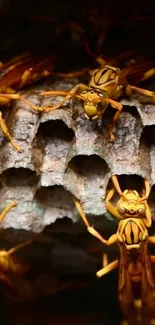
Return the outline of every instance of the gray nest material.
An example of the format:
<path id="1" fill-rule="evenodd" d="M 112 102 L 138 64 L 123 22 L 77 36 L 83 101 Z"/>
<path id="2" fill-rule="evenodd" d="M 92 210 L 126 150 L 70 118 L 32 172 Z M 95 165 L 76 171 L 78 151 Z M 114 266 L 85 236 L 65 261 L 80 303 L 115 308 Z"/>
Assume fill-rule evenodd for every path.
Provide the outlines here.
<path id="1" fill-rule="evenodd" d="M 116 140 L 114 144 L 110 143 L 106 126 L 102 126 L 101 120 L 96 124 L 85 119 L 82 113 L 81 103 L 76 99 L 68 100 L 62 108 L 46 114 L 33 111 L 21 101 L 14 104 L 9 112 L 9 117 L 6 121 L 16 141 L 22 147 L 22 153 L 15 152 L 7 138 L 4 138 L 1 144 L 1 159 L 0 163 L 1 181 L 1 190 L 0 197 L 2 210 L 9 200 L 17 200 L 19 204 L 8 213 L 1 225 L 2 228 L 10 228 L 23 229 L 36 232 L 41 232 L 45 226 L 54 223 L 57 219 L 67 217 L 76 222 L 78 218 L 72 199 L 72 195 L 76 196 L 81 202 L 84 211 L 87 215 L 100 217 L 106 214 L 106 210 L 104 201 L 107 187 L 111 174 L 124 175 L 130 175 L 136 188 L 137 180 L 136 176 L 145 177 L 150 181 L 152 187 L 155 183 L 154 161 L 155 157 L 155 142 L 151 134 L 155 127 L 155 108 L 153 104 L 148 104 L 141 95 L 140 99 L 134 98 L 121 100 L 124 107 L 115 130 Z M 46 83 L 42 86 L 34 87 L 31 91 L 23 92 L 24 96 L 36 105 L 57 104 L 62 97 L 44 97 L 41 101 L 38 95 L 39 91 L 51 89 L 68 90 L 78 83 L 76 79 L 67 80 L 50 85 Z"/>

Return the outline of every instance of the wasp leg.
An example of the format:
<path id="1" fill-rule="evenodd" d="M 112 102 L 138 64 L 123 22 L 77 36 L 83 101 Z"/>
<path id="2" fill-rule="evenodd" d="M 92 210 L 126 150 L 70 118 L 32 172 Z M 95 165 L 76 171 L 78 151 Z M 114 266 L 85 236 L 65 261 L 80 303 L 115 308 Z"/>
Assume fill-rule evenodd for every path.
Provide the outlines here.
<path id="1" fill-rule="evenodd" d="M 115 140 L 114 130 L 115 124 L 116 124 L 118 120 L 120 115 L 123 108 L 122 104 L 116 102 L 117 104 L 115 107 L 111 102 L 111 106 L 117 109 L 118 110 L 115 114 L 113 118 L 113 122 L 112 123 L 109 127 L 109 130 L 110 142 L 114 142 Z"/>
<path id="2" fill-rule="evenodd" d="M 151 227 L 152 222 L 151 213 L 149 206 L 146 201 L 145 203 L 145 211 L 146 219 L 144 219 L 144 220 L 146 227 Z"/>
<path id="3" fill-rule="evenodd" d="M 145 195 L 147 199 L 150 193 L 150 186 L 149 182 L 145 179 L 144 178 L 145 188 Z"/>
<path id="4" fill-rule="evenodd" d="M 103 264 L 102 262 L 104 268 L 106 266 L 109 264 L 108 261 L 108 255 L 109 254 L 105 253 L 103 255 Z"/>
<path id="5" fill-rule="evenodd" d="M 96 273 L 97 277 L 101 277 L 106 274 L 115 269 L 118 267 L 118 260 L 117 260 L 113 262 L 104 267 L 104 268 L 100 270 Z"/>
<path id="6" fill-rule="evenodd" d="M 5 123 L 5 122 L 2 117 L 2 112 L 0 112 L 0 126 L 5 136 L 7 136 L 11 143 L 14 148 L 19 152 L 20 152 L 22 151 L 19 145 L 17 144 L 16 143 L 13 138 L 10 134 L 8 129 Z"/>
<path id="7" fill-rule="evenodd" d="M 6 206 L 4 210 L 1 212 L 0 217 L 0 223 L 1 223 L 6 215 L 11 209 L 17 205 L 17 203 L 18 202 L 14 201 L 12 202 Z"/>
<path id="8" fill-rule="evenodd" d="M 132 91 L 132 90 L 144 95 L 151 97 L 154 99 L 155 97 L 155 92 L 151 91 L 141 88 L 134 86 L 128 85 L 126 91 L 127 95 L 130 95 Z"/>
<path id="9" fill-rule="evenodd" d="M 78 211 L 86 226 L 88 231 L 89 232 L 94 236 L 99 239 L 99 240 L 105 244 L 107 244 L 107 240 L 104 239 L 93 227 L 92 225 L 91 227 L 87 219 L 85 214 L 82 209 L 81 205 L 78 200 L 74 197 L 73 196 L 73 200 Z"/>
<path id="10" fill-rule="evenodd" d="M 155 236 L 149 236 L 148 239 L 148 243 L 155 244 Z"/>
<path id="11" fill-rule="evenodd" d="M 124 198 L 126 200 L 128 199 L 126 197 L 121 190 L 118 180 L 116 175 L 112 175 L 111 179 L 112 179 L 114 186 L 120 196 Z"/>
<path id="12" fill-rule="evenodd" d="M 82 91 L 88 88 L 89 87 L 83 84 L 79 84 L 77 85 L 69 91 L 67 95 L 59 104 L 54 106 L 50 106 L 46 107 L 46 112 L 52 111 L 57 109 L 61 107 L 66 101 L 67 100 L 71 98 L 73 96 L 71 95 L 77 94 L 75 93 L 79 90 Z M 55 94 L 58 95 L 58 92 L 56 91 L 46 91 L 48 92 L 43 92 L 39 94 L 42 96 L 47 96 L 47 95 L 51 96 Z M 60 90 L 60 95 L 65 95 L 65 92 L 61 92 Z"/>
<path id="13" fill-rule="evenodd" d="M 117 209 L 110 201 L 110 199 L 113 197 L 115 190 L 114 188 L 109 191 L 105 200 L 107 210 L 114 216 L 119 219 L 121 219 L 121 216 L 117 210 Z"/>
<path id="14" fill-rule="evenodd" d="M 155 256 L 151 255 L 150 254 L 150 259 L 152 263 L 155 263 Z"/>
<path id="15" fill-rule="evenodd" d="M 105 65 L 106 65 L 106 61 L 100 56 L 96 58 L 96 62 L 99 63 L 99 64 L 101 67 Z"/>
<path id="16" fill-rule="evenodd" d="M 155 69 L 153 68 L 149 70 L 144 73 L 142 78 L 139 79 L 137 83 L 139 83 L 148 79 L 152 77 L 155 73 Z"/>
<path id="17" fill-rule="evenodd" d="M 29 70 L 25 70 L 22 76 L 21 75 L 21 79 L 20 83 L 19 88 L 24 87 L 22 86 L 26 85 L 27 82 L 31 75 L 32 74 L 30 68 Z"/>

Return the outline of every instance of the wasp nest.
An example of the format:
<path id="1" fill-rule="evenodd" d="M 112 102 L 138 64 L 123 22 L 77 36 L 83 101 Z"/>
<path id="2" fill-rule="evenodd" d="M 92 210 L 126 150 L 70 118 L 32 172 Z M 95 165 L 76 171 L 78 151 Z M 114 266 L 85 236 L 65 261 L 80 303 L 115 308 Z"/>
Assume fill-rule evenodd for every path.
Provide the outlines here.
<path id="1" fill-rule="evenodd" d="M 1 184 L 1 209 L 5 207 L 8 200 L 17 200 L 18 205 L 9 212 L 1 224 L 2 228 L 24 229 L 36 232 L 41 232 L 47 226 L 59 219 L 67 217 L 74 222 L 78 220 L 77 213 L 72 200 L 73 195 L 79 199 L 86 214 L 98 218 L 107 214 L 104 199 L 111 174 L 124 175 L 125 179 L 132 183 L 135 189 L 139 189 L 143 187 L 142 178 L 147 178 L 150 182 L 153 194 L 155 179 L 154 161 L 155 157 L 155 141 L 153 136 L 155 128 L 155 108 L 153 103 L 149 103 L 142 97 L 121 100 L 124 107 L 115 130 L 116 142 L 110 143 L 105 121 L 107 116 L 97 123 L 86 120 L 83 114 L 81 103 L 76 99 L 67 101 L 63 107 L 52 112 L 39 114 L 32 110 L 21 101 L 15 103 L 11 110 L 7 123 L 16 141 L 22 149 L 21 154 L 13 149 L 10 142 L 5 138 L 1 140 L 1 158 L 0 162 Z M 58 81 L 54 84 L 47 83 L 43 86 L 35 87 L 29 92 L 24 92 L 24 96 L 36 105 L 55 104 L 59 102 L 60 97 L 54 98 L 47 97 L 40 101 L 38 92 L 45 89 L 55 89 L 70 90 L 79 80 Z M 102 218 L 104 224 L 106 216 Z M 153 195 L 150 203 L 153 204 Z M 125 184 L 127 189 L 129 184 Z"/>
<path id="2" fill-rule="evenodd" d="M 50 294 L 66 288 L 66 284 L 60 284 L 52 274 L 61 275 L 61 270 L 67 276 L 85 274 L 94 276 L 99 267 L 100 259 L 95 258 L 89 254 L 94 243 L 99 247 L 100 253 L 104 247 L 88 234 L 77 212 L 72 199 L 73 194 L 81 203 L 84 211 L 93 223 L 98 223 L 107 237 L 116 225 L 111 215 L 106 211 L 105 202 L 105 197 L 111 174 L 117 174 L 122 189 L 131 187 L 139 191 L 143 188 L 143 178 L 147 178 L 151 184 L 150 205 L 153 212 L 154 204 L 155 172 L 154 168 L 155 154 L 155 142 L 154 138 L 155 124 L 155 108 L 152 102 L 141 96 L 121 99 L 124 107 L 115 130 L 116 141 L 110 144 L 107 129 L 107 125 L 112 108 L 108 108 L 107 115 L 103 116 L 103 120 L 93 123 L 85 119 L 80 101 L 76 99 L 68 100 L 63 107 L 52 112 L 40 114 L 32 110 L 21 101 L 15 102 L 10 109 L 3 112 L 8 126 L 16 142 L 20 145 L 22 152 L 20 153 L 13 149 L 11 143 L 1 135 L 1 148 L 0 171 L 1 176 L 0 201 L 2 210 L 11 200 L 16 200 L 18 204 L 6 216 L 1 224 L 2 231 L 1 240 L 5 249 L 8 244 L 12 246 L 17 242 L 32 238 L 32 233 L 40 233 L 46 228 L 46 236 L 44 232 L 33 249 L 28 247 L 19 255 L 27 257 L 33 270 L 36 259 L 39 266 L 39 274 L 32 283 L 16 277 L 13 279 L 16 290 L 16 299 L 31 299 L 44 294 Z M 46 89 L 69 90 L 80 81 L 76 79 L 65 79 L 54 83 L 48 82 L 38 86 L 34 86 L 30 91 L 22 91 L 23 95 L 36 105 L 41 106 L 49 104 L 56 104 L 62 99 L 58 97 L 46 97 L 41 100 L 38 93 Z M 46 274 L 45 269 L 49 270 Z"/>

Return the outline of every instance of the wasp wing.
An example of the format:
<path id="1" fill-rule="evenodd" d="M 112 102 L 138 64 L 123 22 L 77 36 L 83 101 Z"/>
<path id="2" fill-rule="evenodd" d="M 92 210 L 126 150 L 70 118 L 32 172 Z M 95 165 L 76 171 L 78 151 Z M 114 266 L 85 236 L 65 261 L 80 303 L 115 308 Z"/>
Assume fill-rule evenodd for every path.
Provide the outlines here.
<path id="1" fill-rule="evenodd" d="M 24 85 L 32 84 L 33 83 L 52 74 L 53 71 L 55 66 L 55 57 L 52 55 L 43 56 L 41 55 L 35 55 L 30 53 L 26 53 L 8 62 L 1 66 L 0 71 L 0 93 L 5 92 L 8 88 L 12 87 L 16 89 L 20 89 L 23 85 L 21 81 L 22 76 L 23 76 L 26 71 L 29 73 L 29 77 L 25 80 Z"/>
<path id="2" fill-rule="evenodd" d="M 137 57 L 133 62 L 132 60 L 128 62 L 128 64 L 122 69 L 121 73 L 121 77 L 127 80 L 128 83 L 131 84 L 135 85 L 143 81 L 152 77 L 155 72 L 153 68 L 155 67 L 155 62 L 152 60 L 148 60 L 141 57 Z M 146 74 L 149 70 L 150 72 L 147 78 Z"/>
<path id="3" fill-rule="evenodd" d="M 125 317 L 127 320 L 129 325 L 133 325 L 133 324 L 137 325 L 136 320 L 137 314 L 134 302 L 134 297 L 133 297 L 131 280 L 128 271 L 128 258 L 126 250 L 124 244 L 119 244 L 120 259 L 119 260 L 119 274 L 118 293 L 121 308 L 123 312 Z"/>
<path id="4" fill-rule="evenodd" d="M 155 317 L 155 286 L 153 277 L 152 273 L 150 257 L 149 258 L 147 247 L 147 242 L 144 242 L 142 248 L 141 252 L 142 268 L 142 279 L 141 290 L 142 310 L 142 317 L 144 324 L 148 324 L 148 319 L 150 316 L 150 320 L 153 317 Z"/>

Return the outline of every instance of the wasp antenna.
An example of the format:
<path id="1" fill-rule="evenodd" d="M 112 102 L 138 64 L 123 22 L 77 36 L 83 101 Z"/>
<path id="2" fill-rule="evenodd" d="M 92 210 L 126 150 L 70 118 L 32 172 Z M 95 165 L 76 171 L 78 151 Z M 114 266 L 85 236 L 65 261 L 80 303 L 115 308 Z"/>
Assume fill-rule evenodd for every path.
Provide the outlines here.
<path id="1" fill-rule="evenodd" d="M 83 96 L 79 94 L 75 94 L 70 92 L 60 91 L 46 91 L 48 92 L 43 92 L 38 95 L 43 96 L 60 96 L 73 97 L 78 98 L 84 101 L 86 100 Z"/>

